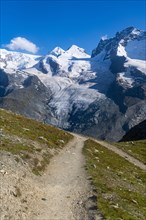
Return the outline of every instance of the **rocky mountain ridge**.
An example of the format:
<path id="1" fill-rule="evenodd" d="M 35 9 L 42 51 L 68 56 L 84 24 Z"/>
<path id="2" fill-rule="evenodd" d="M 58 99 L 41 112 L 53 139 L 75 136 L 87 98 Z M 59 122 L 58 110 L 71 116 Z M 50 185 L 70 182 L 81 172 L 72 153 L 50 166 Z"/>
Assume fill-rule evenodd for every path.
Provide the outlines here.
<path id="1" fill-rule="evenodd" d="M 1 57 L 0 58 L 1 67 L 0 78 L 0 107 L 12 110 L 33 118 L 68 130 L 90 135 L 97 138 L 112 140 L 120 140 L 129 129 L 142 121 L 146 118 L 146 57 L 145 52 L 146 32 L 137 29 L 132 26 L 116 34 L 114 38 L 100 41 L 96 49 L 93 50 L 91 58 L 84 49 L 74 45 L 66 51 L 58 47 L 43 57 L 22 54 L 20 57 L 27 56 L 26 60 L 19 58 L 19 53 L 0 50 Z"/>

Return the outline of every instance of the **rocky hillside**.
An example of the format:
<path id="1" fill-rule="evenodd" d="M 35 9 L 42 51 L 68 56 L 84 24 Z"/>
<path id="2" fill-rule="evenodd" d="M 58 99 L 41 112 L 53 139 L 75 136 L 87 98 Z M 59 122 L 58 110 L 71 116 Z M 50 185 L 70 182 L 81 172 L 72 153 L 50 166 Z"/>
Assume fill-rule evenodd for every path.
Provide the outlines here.
<path id="1" fill-rule="evenodd" d="M 0 62 L 1 62 L 0 83 L 0 107 L 11 110 L 29 117 L 40 120 L 46 123 L 68 130 L 89 135 L 98 138 L 113 141 L 117 141 L 121 139 L 126 132 L 146 118 L 146 57 L 145 52 L 146 32 L 132 27 L 130 27 L 120 32 L 116 33 L 115 37 L 105 40 L 100 41 L 96 49 L 93 50 L 91 58 L 84 49 L 74 45 L 65 51 L 58 47 L 53 50 L 44 57 L 39 57 L 21 54 L 23 58 L 23 63 L 18 59 L 20 53 L 15 53 L 4 50 L 0 51 L 1 55 Z"/>
<path id="2" fill-rule="evenodd" d="M 0 159 L 1 157 L 0 166 L 0 174 L 1 186 L 0 200 L 1 198 L 0 207 L 0 220 L 13 219 L 35 219 L 35 215 L 38 215 L 34 208 L 36 201 L 40 201 L 44 199 L 44 193 L 41 188 L 39 176 L 43 173 L 50 161 L 50 158 L 59 152 L 72 137 L 71 135 L 63 131 L 48 125 L 45 125 L 41 123 L 21 116 L 5 110 L 0 109 Z"/>
<path id="3" fill-rule="evenodd" d="M 15 155 L 15 159 L 19 164 L 19 160 L 24 161 L 31 167 L 33 173 L 39 175 L 44 170 L 46 166 L 49 162 L 49 158 L 60 149 L 71 139 L 71 135 L 63 131 L 48 125 L 45 125 L 37 121 L 32 120 L 2 109 L 0 109 L 0 139 L 1 137 L 0 153 L 4 152 L 8 152 L 11 154 Z"/>

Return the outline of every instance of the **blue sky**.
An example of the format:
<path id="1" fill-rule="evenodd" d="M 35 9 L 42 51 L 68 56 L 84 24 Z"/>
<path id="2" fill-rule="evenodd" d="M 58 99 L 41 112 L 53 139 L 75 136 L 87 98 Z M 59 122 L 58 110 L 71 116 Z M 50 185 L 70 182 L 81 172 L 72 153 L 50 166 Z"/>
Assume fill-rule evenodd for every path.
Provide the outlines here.
<path id="1" fill-rule="evenodd" d="M 134 26 L 140 29 L 146 29 L 146 21 L 145 12 L 146 4 L 144 0 L 101 0 L 76 0 L 72 1 L 68 0 L 61 1 L 39 0 L 1 0 L 1 33 L 0 37 L 1 43 L 0 47 L 3 48 L 5 44 L 10 44 L 10 42 L 13 38 L 22 37 L 27 39 L 39 47 L 38 54 L 44 54 L 53 49 L 54 47 L 59 46 L 66 50 L 69 47 L 73 44 L 75 44 L 86 49 L 89 54 L 97 45 L 101 37 L 105 35 L 112 37 L 117 32 L 129 26 Z"/>

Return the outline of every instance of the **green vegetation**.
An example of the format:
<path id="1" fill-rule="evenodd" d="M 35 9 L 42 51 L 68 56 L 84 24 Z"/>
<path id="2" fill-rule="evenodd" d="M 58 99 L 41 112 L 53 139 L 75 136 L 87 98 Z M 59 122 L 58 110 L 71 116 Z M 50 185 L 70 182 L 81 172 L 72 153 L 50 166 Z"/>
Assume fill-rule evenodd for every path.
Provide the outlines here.
<path id="1" fill-rule="evenodd" d="M 142 162 L 146 164 L 146 140 L 139 140 L 141 141 L 137 141 L 123 142 L 115 143 L 116 146 L 126 152 L 130 155 L 134 157 Z"/>
<path id="2" fill-rule="evenodd" d="M 146 205 L 145 192 L 145 172 L 139 168 L 135 166 L 113 152 L 109 150 L 95 142 L 91 140 L 87 140 L 84 147 L 83 152 L 85 156 L 86 160 L 87 168 L 89 175 L 92 177 L 93 183 L 96 187 L 97 195 L 97 206 L 101 211 L 104 217 L 108 220 L 116 220 L 120 219 L 129 220 L 144 220 L 146 215 L 146 210 L 145 203 Z"/>
<path id="3" fill-rule="evenodd" d="M 22 159 L 27 162 L 30 166 L 34 174 L 39 175 L 43 171 L 44 171 L 52 156 L 60 149 L 64 147 L 69 140 L 71 140 L 72 136 L 66 132 L 63 131 L 52 126 L 46 125 L 37 121 L 30 119 L 24 117 L 5 110 L 0 109 L 0 151 L 8 151 L 16 156 L 15 160 L 19 163 L 21 158 Z"/>
<path id="4" fill-rule="evenodd" d="M 15 114 L 5 110 L 0 109 L 0 128 L 3 129 L 6 134 L 16 135 L 19 137 L 25 138 L 29 139 L 34 140 L 40 143 L 44 143 L 48 145 L 50 147 L 60 147 L 62 146 L 70 140 L 71 135 L 59 129 L 52 126 L 49 126 L 34 120 L 18 115 Z M 60 142 L 61 139 L 62 141 L 63 139 L 64 143 Z"/>

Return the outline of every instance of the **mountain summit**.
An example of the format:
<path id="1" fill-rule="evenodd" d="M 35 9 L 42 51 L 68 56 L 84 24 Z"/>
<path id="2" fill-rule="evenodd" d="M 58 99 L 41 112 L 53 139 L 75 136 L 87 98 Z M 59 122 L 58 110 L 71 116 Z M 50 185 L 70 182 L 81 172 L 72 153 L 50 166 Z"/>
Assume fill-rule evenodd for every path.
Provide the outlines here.
<path id="1" fill-rule="evenodd" d="M 90 56 L 85 52 L 85 50 L 84 49 L 79 47 L 75 45 L 72 45 L 66 52 L 67 54 L 77 58 L 85 58 Z"/>
<path id="2" fill-rule="evenodd" d="M 50 54 L 55 56 L 58 57 L 64 53 L 65 52 L 62 48 L 58 47 L 55 47 L 50 53 Z"/>
<path id="3" fill-rule="evenodd" d="M 146 35 L 146 31 L 140 30 L 133 27 L 129 27 L 116 33 L 115 37 L 106 40 L 101 39 L 98 45 L 93 51 L 91 56 L 87 54 L 83 48 L 73 45 L 69 49 L 65 51 L 61 48 L 57 47 L 44 57 L 29 55 L 21 53 L 7 51 L 2 49 L 0 51 L 0 62 L 1 66 L 0 73 L 0 107 L 12 110 L 33 118 L 38 119 L 42 121 L 68 130 L 90 135 L 97 138 L 112 140 L 120 140 L 127 131 L 137 124 L 145 120 L 146 116 L 146 57 L 145 53 Z"/>
<path id="4" fill-rule="evenodd" d="M 104 59 L 113 58 L 111 57 L 115 55 L 127 57 L 134 59 L 146 60 L 145 46 L 146 40 L 146 32 L 135 28 L 133 27 L 129 27 L 119 32 L 117 32 L 115 36 L 115 37 L 109 39 L 103 40 L 101 39 L 97 47 L 92 51 L 92 55 L 90 56 L 94 57 L 101 53 L 101 51 L 105 50 L 105 55 Z"/>

